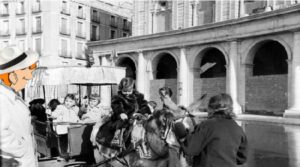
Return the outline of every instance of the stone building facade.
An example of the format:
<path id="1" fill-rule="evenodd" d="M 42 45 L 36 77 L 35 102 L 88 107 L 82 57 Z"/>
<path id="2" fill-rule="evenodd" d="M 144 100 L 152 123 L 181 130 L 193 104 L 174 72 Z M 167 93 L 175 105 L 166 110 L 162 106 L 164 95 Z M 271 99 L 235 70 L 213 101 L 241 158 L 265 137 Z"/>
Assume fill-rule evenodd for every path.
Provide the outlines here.
<path id="1" fill-rule="evenodd" d="M 92 42 L 88 43 L 88 47 L 93 50 L 93 56 L 103 65 L 109 65 L 126 66 L 128 70 L 128 76 L 136 77 L 138 90 L 145 94 L 147 99 L 159 101 L 157 91 L 160 86 L 171 86 L 175 93 L 174 100 L 178 103 L 186 106 L 204 94 L 211 95 L 222 92 L 228 92 L 234 99 L 234 112 L 241 113 L 248 110 L 261 111 L 270 111 L 292 117 L 300 117 L 300 77 L 300 4 L 293 4 L 285 8 L 251 15 L 240 18 L 177 30 L 115 40 Z M 206 70 L 202 67 L 213 64 L 211 68 Z"/>
<path id="2" fill-rule="evenodd" d="M 278 9 L 286 7 L 293 4 L 297 3 L 297 0 L 225 0 L 211 0 L 207 1 L 199 0 L 151 0 L 147 1 L 135 0 L 133 2 L 134 9 L 133 26 L 133 35 L 143 35 L 175 30 L 217 22 L 228 20 L 255 14 L 260 13 L 265 11 L 269 11 Z"/>
<path id="3" fill-rule="evenodd" d="M 127 14 L 128 8 L 124 13 L 122 7 L 113 5 L 103 1 L 97 0 L 87 1 L 83 0 L 0 0 L 0 49 L 8 45 L 17 45 L 23 50 L 32 49 L 38 52 L 42 57 L 39 65 L 46 66 L 86 66 L 86 42 L 92 40 L 100 40 L 118 38 L 131 35 L 131 16 Z M 115 17 L 115 20 L 110 19 Z M 115 31 L 115 34 L 110 33 Z"/>

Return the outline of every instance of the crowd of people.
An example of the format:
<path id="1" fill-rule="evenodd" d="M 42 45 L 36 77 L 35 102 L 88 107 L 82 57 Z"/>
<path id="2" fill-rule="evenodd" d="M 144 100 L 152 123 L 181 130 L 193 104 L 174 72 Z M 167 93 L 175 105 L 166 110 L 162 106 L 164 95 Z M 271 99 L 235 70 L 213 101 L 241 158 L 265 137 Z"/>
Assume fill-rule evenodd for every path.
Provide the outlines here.
<path id="1" fill-rule="evenodd" d="M 130 144 L 125 142 L 130 135 L 128 134 L 131 124 L 130 119 L 138 113 L 148 117 L 156 111 L 157 102 L 145 100 L 143 94 L 139 93 L 135 88 L 134 80 L 131 78 L 123 78 L 119 85 L 119 90 L 117 95 L 113 96 L 110 108 L 102 106 L 99 94 L 91 94 L 79 107 L 74 94 L 67 94 L 62 105 L 58 100 L 54 99 L 49 102 L 47 110 L 41 109 L 44 101 L 40 99 L 35 100 L 30 103 L 30 109 L 33 115 L 37 115 L 37 119 L 41 121 L 45 121 L 44 116 L 39 116 L 34 109 L 44 112 L 55 122 L 91 123 L 95 123 L 100 121 L 104 124 L 98 127 L 101 129 L 97 135 L 97 142 L 104 145 L 115 148 L 126 147 Z M 186 155 L 193 157 L 191 160 L 192 166 L 226 166 L 230 167 L 245 163 L 247 156 L 247 139 L 242 129 L 234 120 L 235 115 L 232 111 L 232 98 L 227 94 L 220 94 L 210 98 L 208 106 L 208 119 L 197 125 L 194 130 L 189 132 L 185 126 L 177 123 L 174 127 L 174 131 L 181 144 L 182 148 Z M 178 114 L 179 107 L 171 101 L 172 91 L 170 88 L 165 87 L 158 90 L 163 104 L 162 110 L 170 111 L 174 115 Z M 70 125 L 56 125 L 55 130 L 60 136 L 61 143 L 67 146 L 67 127 Z"/>
<path id="2" fill-rule="evenodd" d="M 125 148 L 131 143 L 127 143 L 132 124 L 131 119 L 139 114 L 148 117 L 163 110 L 172 113 L 169 115 L 180 115 L 183 109 L 171 101 L 172 91 L 168 88 L 163 88 L 158 91 L 164 106 L 159 110 L 155 101 L 147 101 L 142 94 L 137 91 L 135 87 L 135 81 L 131 78 L 123 78 L 120 83 L 118 93 L 112 97 L 111 104 L 111 109 L 102 105 L 99 94 L 92 94 L 84 99 L 79 106 L 75 94 L 67 94 L 61 104 L 57 99 L 53 99 L 48 103 L 46 108 L 42 106 L 46 102 L 42 99 L 36 99 L 30 102 L 29 110 L 26 106 L 23 100 L 19 97 L 18 92 L 24 88 L 28 80 L 32 79 L 32 73 L 36 67 L 37 57 L 34 53 L 23 53 L 14 48 L 10 48 L 10 50 L 1 52 L 1 56 L 8 55 L 0 67 L 0 92 L 1 130 L 1 166 L 5 166 L 5 162 L 9 164 L 11 160 L 15 160 L 17 166 L 28 167 L 38 166 L 34 146 L 32 129 L 30 127 L 31 117 L 28 116 L 29 111 L 34 119 L 43 122 L 48 120 L 52 120 L 54 125 L 53 128 L 60 137 L 61 145 L 67 145 L 68 140 L 67 137 L 69 123 L 83 123 L 89 124 L 102 122 L 96 135 L 96 142 L 110 147 L 121 148 Z M 234 121 L 235 115 L 232 107 L 233 103 L 230 95 L 222 93 L 210 98 L 207 108 L 208 118 L 195 126 L 194 130 L 189 131 L 187 127 L 180 122 L 174 123 L 173 130 L 182 150 L 189 159 L 192 166 L 207 167 L 233 167 L 245 163 L 247 159 L 247 138 L 242 128 Z M 63 149 L 62 154 L 66 153 L 67 149 Z M 23 64 L 19 64 L 24 60 Z"/>

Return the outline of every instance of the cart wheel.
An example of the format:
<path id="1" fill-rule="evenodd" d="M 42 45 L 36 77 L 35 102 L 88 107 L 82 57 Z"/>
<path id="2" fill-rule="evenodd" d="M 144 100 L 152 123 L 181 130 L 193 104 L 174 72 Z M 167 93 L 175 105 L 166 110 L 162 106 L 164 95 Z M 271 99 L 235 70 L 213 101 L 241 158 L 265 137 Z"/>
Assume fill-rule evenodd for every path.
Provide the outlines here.
<path id="1" fill-rule="evenodd" d="M 66 167 L 87 167 L 89 166 L 85 163 L 87 162 L 73 162 L 71 163 L 63 166 Z"/>

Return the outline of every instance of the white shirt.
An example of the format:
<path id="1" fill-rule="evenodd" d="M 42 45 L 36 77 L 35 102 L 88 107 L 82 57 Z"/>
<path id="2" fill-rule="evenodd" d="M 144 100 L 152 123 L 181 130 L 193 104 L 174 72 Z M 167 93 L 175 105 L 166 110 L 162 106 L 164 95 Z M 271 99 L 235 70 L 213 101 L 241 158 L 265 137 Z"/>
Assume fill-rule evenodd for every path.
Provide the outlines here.
<path id="1" fill-rule="evenodd" d="M 52 120 L 54 121 L 52 122 L 66 122 L 75 123 L 79 121 L 78 112 L 79 112 L 79 108 L 76 106 L 75 106 L 70 109 L 67 108 L 63 105 L 58 105 L 56 109 L 52 112 L 52 117 L 57 119 Z M 57 134 L 66 134 L 68 133 L 68 129 L 69 125 L 55 125 L 54 128 Z"/>

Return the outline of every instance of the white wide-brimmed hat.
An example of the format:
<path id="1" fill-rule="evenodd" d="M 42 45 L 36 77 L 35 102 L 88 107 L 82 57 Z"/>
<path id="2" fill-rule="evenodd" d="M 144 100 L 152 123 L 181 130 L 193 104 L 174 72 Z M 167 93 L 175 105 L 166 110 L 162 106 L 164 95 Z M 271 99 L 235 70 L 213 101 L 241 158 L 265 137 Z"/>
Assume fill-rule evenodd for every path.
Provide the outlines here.
<path id="1" fill-rule="evenodd" d="M 15 46 L 9 46 L 1 50 L 0 51 L 0 74 L 8 73 L 13 71 L 26 68 L 30 66 L 38 61 L 39 57 L 38 53 L 35 52 L 30 50 L 25 52 L 23 52 Z"/>

